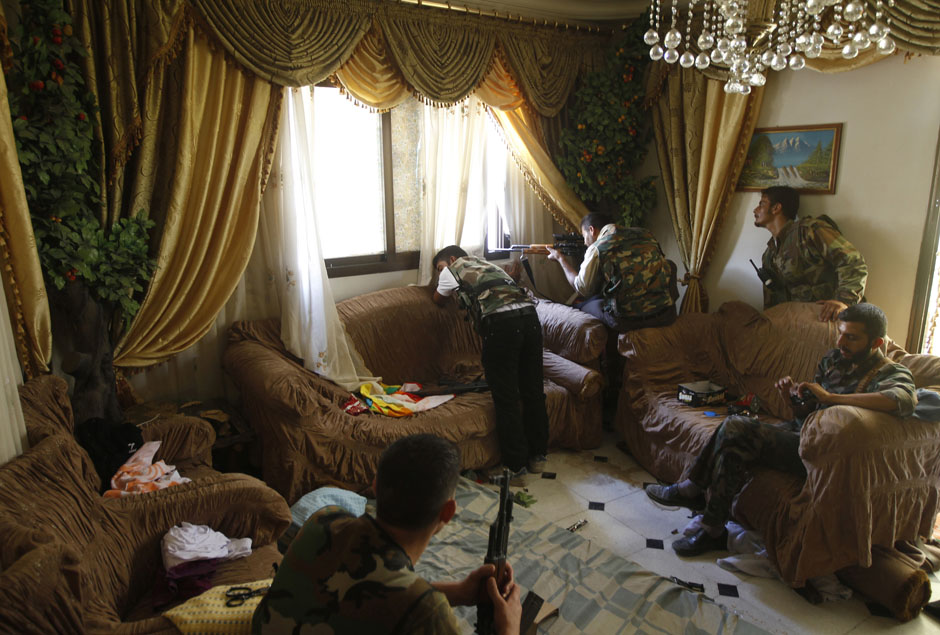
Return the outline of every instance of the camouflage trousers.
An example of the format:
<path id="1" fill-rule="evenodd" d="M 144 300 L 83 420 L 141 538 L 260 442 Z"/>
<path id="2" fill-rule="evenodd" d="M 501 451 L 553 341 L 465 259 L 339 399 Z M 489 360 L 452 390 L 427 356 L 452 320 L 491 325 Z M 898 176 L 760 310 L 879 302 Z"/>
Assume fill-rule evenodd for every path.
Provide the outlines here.
<path id="1" fill-rule="evenodd" d="M 799 454 L 800 431 L 796 422 L 787 422 L 777 425 L 763 423 L 753 418 L 742 416 L 729 416 L 722 422 L 696 460 L 687 476 L 692 482 L 707 492 L 707 502 L 702 521 L 709 526 L 723 526 L 730 516 L 734 499 L 748 480 L 750 467 L 756 465 L 786 472 L 805 478 L 806 471 Z"/>

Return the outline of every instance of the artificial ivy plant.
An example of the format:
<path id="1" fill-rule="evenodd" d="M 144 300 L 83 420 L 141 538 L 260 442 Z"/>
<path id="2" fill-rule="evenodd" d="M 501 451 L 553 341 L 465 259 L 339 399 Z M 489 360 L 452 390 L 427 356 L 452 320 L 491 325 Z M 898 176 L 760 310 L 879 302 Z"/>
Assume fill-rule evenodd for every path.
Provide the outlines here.
<path id="1" fill-rule="evenodd" d="M 103 228 L 98 216 L 103 204 L 98 181 L 100 158 L 95 151 L 94 113 L 96 109 L 94 97 L 87 89 L 77 61 L 87 54 L 72 29 L 70 15 L 63 9 L 61 0 L 33 0 L 21 4 L 21 15 L 11 31 L 12 63 L 5 71 L 15 140 L 40 261 L 47 282 L 60 290 L 69 282 L 78 281 L 86 285 L 94 299 L 116 309 L 127 324 L 140 307 L 135 294 L 141 292 L 154 271 L 155 261 L 148 256 L 148 230 L 154 225 L 143 213 Z"/>
<path id="2" fill-rule="evenodd" d="M 622 223 L 629 226 L 642 224 L 645 213 L 655 205 L 656 197 L 654 177 L 638 178 L 635 173 L 645 158 L 651 138 L 650 114 L 643 105 L 644 89 L 644 72 L 649 61 L 647 48 L 642 40 L 643 19 L 638 19 L 626 30 L 622 39 L 609 50 L 603 68 L 585 75 L 575 93 L 569 111 L 570 125 L 562 131 L 560 141 L 561 151 L 555 160 L 568 184 L 590 208 L 610 213 Z"/>

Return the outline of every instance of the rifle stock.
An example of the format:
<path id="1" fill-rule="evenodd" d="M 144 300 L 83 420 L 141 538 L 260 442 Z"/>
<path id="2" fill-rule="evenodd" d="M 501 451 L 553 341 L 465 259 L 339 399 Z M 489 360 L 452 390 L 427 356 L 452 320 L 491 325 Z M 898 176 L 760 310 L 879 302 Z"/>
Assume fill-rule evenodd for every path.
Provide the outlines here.
<path id="1" fill-rule="evenodd" d="M 497 518 L 490 526 L 487 552 L 483 564 L 493 564 L 496 569 L 496 581 L 500 582 L 507 558 L 509 530 L 512 519 L 512 512 L 513 500 L 509 488 L 511 474 L 509 470 L 505 469 L 502 478 L 499 497 L 500 504 Z M 480 635 L 495 635 L 495 630 L 493 606 L 488 597 L 482 597 L 477 606 L 477 616 L 476 633 Z"/>

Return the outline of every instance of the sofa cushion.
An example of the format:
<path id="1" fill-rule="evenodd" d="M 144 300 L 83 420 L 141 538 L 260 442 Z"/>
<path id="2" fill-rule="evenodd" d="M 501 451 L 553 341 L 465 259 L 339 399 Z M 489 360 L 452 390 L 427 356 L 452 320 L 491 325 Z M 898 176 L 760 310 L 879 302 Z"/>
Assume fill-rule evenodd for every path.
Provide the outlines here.
<path id="1" fill-rule="evenodd" d="M 71 405 L 68 393 L 68 384 L 63 378 L 53 375 L 43 375 L 34 378 L 19 387 L 19 394 L 30 446 L 35 445 L 48 436 L 63 433 L 71 435 L 74 431 L 74 426 Z"/>
<path id="2" fill-rule="evenodd" d="M 11 633 L 81 633 L 86 631 L 82 610 L 82 590 L 78 556 L 64 544 L 45 544 L 27 553 L 0 572 L 0 623 L 3 631 Z"/>

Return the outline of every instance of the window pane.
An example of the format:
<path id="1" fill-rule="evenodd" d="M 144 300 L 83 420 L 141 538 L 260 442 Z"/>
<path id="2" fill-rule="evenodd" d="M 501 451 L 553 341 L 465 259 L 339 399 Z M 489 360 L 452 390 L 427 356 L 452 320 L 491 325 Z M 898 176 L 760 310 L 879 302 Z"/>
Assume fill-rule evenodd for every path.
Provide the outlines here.
<path id="1" fill-rule="evenodd" d="M 410 99 L 391 110 L 394 201 L 395 239 L 397 252 L 418 251 L 421 228 L 421 208 L 422 202 L 421 191 L 422 177 L 419 151 L 420 147 L 420 123 L 422 111 L 420 103 L 415 99 Z"/>
<path id="2" fill-rule="evenodd" d="M 351 103 L 334 88 L 316 87 L 314 93 L 314 191 L 316 213 L 324 259 L 385 253 L 384 196 L 382 168 L 381 115 L 370 112 Z"/>

